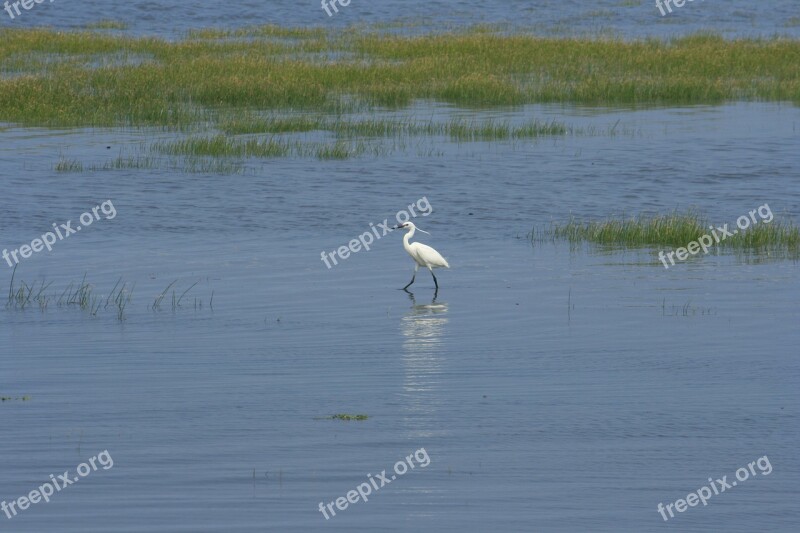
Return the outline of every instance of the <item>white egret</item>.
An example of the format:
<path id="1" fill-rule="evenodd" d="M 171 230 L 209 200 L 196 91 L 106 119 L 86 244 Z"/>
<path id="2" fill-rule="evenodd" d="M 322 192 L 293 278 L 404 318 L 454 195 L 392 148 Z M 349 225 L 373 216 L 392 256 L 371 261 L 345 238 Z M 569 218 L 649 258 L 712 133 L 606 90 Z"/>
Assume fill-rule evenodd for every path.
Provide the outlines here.
<path id="1" fill-rule="evenodd" d="M 406 290 L 410 285 L 414 283 L 416 274 L 420 266 L 428 268 L 433 277 L 437 292 L 439 290 L 438 281 L 432 269 L 442 267 L 449 268 L 448 262 L 442 257 L 440 253 L 433 248 L 419 242 L 409 243 L 410 238 L 412 238 L 416 230 L 429 234 L 429 233 L 416 227 L 414 223 L 409 221 L 396 226 L 392 229 L 406 229 L 407 232 L 403 239 L 404 243 L 404 248 L 415 262 L 415 269 L 411 281 L 402 290 Z"/>

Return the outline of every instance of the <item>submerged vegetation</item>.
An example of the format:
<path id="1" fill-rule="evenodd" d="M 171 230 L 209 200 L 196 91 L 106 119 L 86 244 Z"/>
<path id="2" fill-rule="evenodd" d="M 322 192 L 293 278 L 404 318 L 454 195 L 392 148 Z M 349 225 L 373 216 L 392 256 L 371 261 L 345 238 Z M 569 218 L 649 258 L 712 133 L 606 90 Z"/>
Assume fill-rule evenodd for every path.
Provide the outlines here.
<path id="1" fill-rule="evenodd" d="M 339 414 L 334 414 L 329 418 L 333 420 L 356 421 L 362 421 L 368 419 L 368 415 L 362 414 L 347 414 L 341 413 Z"/>
<path id="2" fill-rule="evenodd" d="M 21 397 L 1 396 L 0 397 L 0 402 L 15 401 L 30 401 L 31 397 L 27 395 L 25 395 Z"/>
<path id="3" fill-rule="evenodd" d="M 800 256 L 800 229 L 790 221 L 771 220 L 768 224 L 762 220 L 749 226 L 746 230 L 736 230 L 734 235 L 722 238 L 722 231 L 716 231 L 707 218 L 697 212 L 675 213 L 663 215 L 614 218 L 602 221 L 580 221 L 574 218 L 565 223 L 553 223 L 550 227 L 540 231 L 535 230 L 528 236 L 533 240 L 564 240 L 574 244 L 586 242 L 601 245 L 641 248 L 653 246 L 664 246 L 683 247 L 705 235 L 710 235 L 716 232 L 721 239 L 713 245 L 742 251 L 753 250 L 769 250 L 782 252 L 795 257 Z M 733 223 L 731 230 L 737 229 Z"/>

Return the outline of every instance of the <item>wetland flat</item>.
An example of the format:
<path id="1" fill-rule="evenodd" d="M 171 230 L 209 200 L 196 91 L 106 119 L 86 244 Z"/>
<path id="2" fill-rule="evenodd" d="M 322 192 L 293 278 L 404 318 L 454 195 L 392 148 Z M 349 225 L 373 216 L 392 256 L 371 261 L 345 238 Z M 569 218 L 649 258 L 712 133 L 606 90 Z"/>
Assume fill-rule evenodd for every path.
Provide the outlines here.
<path id="1" fill-rule="evenodd" d="M 668 19 L 648 2 L 597 2 L 592 14 L 579 2 L 521 2 L 454 8 L 447 2 L 388 2 L 381 8 L 353 2 L 330 19 L 318 5 L 231 2 L 232 17 L 220 20 L 218 3 L 163 3 L 159 12 L 139 1 L 111 8 L 91 0 L 79 8 L 44 2 L 0 28 L 0 249 L 18 254 L 0 265 L 5 307 L 0 305 L 0 502 L 14 502 L 16 514 L 0 510 L 0 529 L 17 532 L 338 531 L 794 531 L 800 521 L 795 494 L 799 478 L 798 247 L 800 111 L 796 7 L 790 2 L 687 4 Z M 435 270 L 440 289 L 423 269 L 404 293 L 414 268 L 399 231 L 382 232 L 425 198 L 412 221 L 424 231 L 413 238 L 440 251 L 452 268 Z M 682 511 L 679 500 L 724 476 L 738 484 Z M 66 471 L 78 480 L 36 504 L 19 500 Z M 68 221 L 82 230 L 43 246 Z M 368 231 L 375 236 L 368 249 L 352 252 L 352 242 Z M 700 249 L 723 226 L 740 232 Z M 367 483 L 370 495 L 347 500 Z M 337 265 L 320 258 L 336 250 Z"/>

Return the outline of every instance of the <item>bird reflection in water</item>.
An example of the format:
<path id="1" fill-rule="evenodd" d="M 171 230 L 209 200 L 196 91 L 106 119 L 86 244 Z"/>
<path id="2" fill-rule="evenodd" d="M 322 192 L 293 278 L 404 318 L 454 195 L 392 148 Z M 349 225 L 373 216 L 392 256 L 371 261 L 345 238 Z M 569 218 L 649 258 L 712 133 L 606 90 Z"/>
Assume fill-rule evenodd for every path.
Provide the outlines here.
<path id="1" fill-rule="evenodd" d="M 437 421 L 435 416 L 441 401 L 441 376 L 444 371 L 444 359 L 445 329 L 449 320 L 447 316 L 448 306 L 446 302 L 437 302 L 437 292 L 429 303 L 418 304 L 413 293 L 406 291 L 412 304 L 412 308 L 401 318 L 400 327 L 404 340 L 402 344 L 404 373 L 402 399 L 403 409 L 406 413 L 405 423 L 414 437 L 429 437 L 442 434 L 441 421 Z"/>

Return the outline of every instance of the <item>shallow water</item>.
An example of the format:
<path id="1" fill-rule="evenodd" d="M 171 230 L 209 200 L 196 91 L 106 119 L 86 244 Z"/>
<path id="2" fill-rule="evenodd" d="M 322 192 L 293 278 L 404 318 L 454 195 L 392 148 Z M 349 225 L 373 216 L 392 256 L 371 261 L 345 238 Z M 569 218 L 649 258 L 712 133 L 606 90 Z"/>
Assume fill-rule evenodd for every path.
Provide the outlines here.
<path id="1" fill-rule="evenodd" d="M 392 115 L 421 120 L 557 120 L 585 133 L 526 141 L 454 143 L 444 138 L 416 138 L 386 155 L 339 161 L 293 158 L 243 161 L 245 173 L 231 176 L 143 169 L 66 173 L 52 170 L 62 156 L 98 165 L 171 134 L 156 131 L 0 129 L 0 248 L 14 249 L 109 199 L 117 216 L 101 220 L 21 262 L 15 277 L 29 283 L 52 282 L 47 310 L 0 308 L 0 397 L 22 398 L 0 402 L 0 502 L 14 500 L 106 449 L 115 462 L 8 520 L 0 513 L 0 529 L 12 531 L 116 532 L 385 531 L 794 531 L 798 523 L 798 329 L 798 261 L 763 255 L 739 256 L 718 250 L 664 270 L 654 250 L 604 250 L 528 240 L 530 230 L 573 215 L 586 219 L 697 208 L 719 226 L 767 203 L 777 218 L 796 218 L 800 210 L 800 108 L 787 104 L 756 103 L 641 110 L 548 106 L 473 111 L 423 103 Z M 648 3 L 594 2 L 591 9 L 615 14 L 588 16 L 585 2 L 450 5 L 444 2 L 389 2 L 363 7 L 357 0 L 328 22 L 317 6 L 246 2 L 216 3 L 42 3 L 13 23 L 70 27 L 105 18 L 126 20 L 132 31 L 174 37 L 191 27 L 261 23 L 336 24 L 427 17 L 426 26 L 509 20 L 542 27 L 542 33 L 618 31 L 627 37 L 680 34 L 711 25 L 730 36 L 798 32 L 782 25 L 798 11 L 792 2 L 688 4 L 667 21 Z M 416 235 L 445 255 L 453 268 L 437 273 L 442 289 L 436 294 L 429 274 L 420 271 L 411 296 L 400 290 L 414 270 L 396 231 L 328 270 L 319 255 L 336 249 L 424 197 L 433 211 L 414 220 L 432 235 Z M 766 455 L 773 468 L 664 523 L 655 506 L 672 502 Z M 318 509 L 422 447 L 429 461 L 327 521 Z M 101 304 L 97 315 L 56 304 L 60 293 L 86 276 Z M 136 287 L 122 323 L 103 303 L 119 278 Z M 175 279 L 176 299 L 196 282 L 175 310 L 170 292 L 156 311 L 153 300 Z M 366 421 L 326 420 L 335 413 L 367 414 Z M 0 261 L 0 288 L 8 288 L 13 270 Z"/>
<path id="2" fill-rule="evenodd" d="M 305 531 L 326 528 L 347 531 L 478 530 L 612 531 L 789 529 L 799 519 L 794 497 L 798 474 L 797 262 L 715 253 L 664 270 L 653 251 L 609 252 L 527 240 L 527 232 L 550 221 L 696 206 L 721 225 L 767 202 L 776 216 L 797 215 L 800 204 L 797 107 L 769 104 L 636 111 L 541 107 L 482 113 L 499 118 L 554 117 L 579 127 L 616 128 L 624 133 L 515 142 L 457 144 L 429 138 L 441 155 L 420 157 L 414 150 L 337 162 L 296 159 L 250 161 L 246 175 L 222 176 L 157 171 L 53 173 L 59 154 L 96 160 L 149 137 L 147 132 L 10 130 L 2 134 L 2 245 L 13 249 L 106 200 L 112 200 L 117 217 L 101 220 L 21 263 L 16 279 L 52 281 L 55 296 L 85 273 L 99 295 L 107 295 L 119 277 L 136 286 L 123 323 L 105 308 L 94 317 L 73 308 L 0 309 L 0 393 L 31 400 L 0 403 L 2 499 L 11 501 L 107 448 L 115 463 L 4 523 L 12 531 L 41 531 L 57 526 L 64 531 Z M 328 270 L 320 258 L 425 196 L 433 211 L 415 220 L 433 235 L 420 238 L 443 252 L 453 268 L 438 275 L 442 288 L 435 300 L 431 278 L 421 271 L 410 295 L 396 289 L 407 283 L 413 267 L 394 232 Z M 774 469 L 664 524 L 655 505 L 672 501 L 767 454 Z M 431 463 L 409 473 L 326 522 L 317 509 L 423 446 Z M 177 278 L 177 296 L 198 280 L 176 312 L 168 295 L 159 313 L 148 308 L 158 294 Z M 325 420 L 334 413 L 368 414 L 366 422 Z M 5 266 L 0 283 L 7 287 L 12 270 Z M 431 116 L 433 109 L 415 109 L 409 115 Z"/>
<path id="3" fill-rule="evenodd" d="M 190 29 L 213 26 L 229 28 L 258 24 L 341 26 L 356 23 L 382 24 L 404 22 L 412 32 L 483 23 L 518 26 L 546 35 L 608 34 L 625 37 L 668 37 L 708 30 L 720 32 L 729 37 L 742 36 L 800 35 L 800 10 L 795 0 L 768 0 L 755 3 L 747 0 L 687 1 L 684 6 L 662 14 L 652 0 L 598 0 L 591 2 L 576 0 L 509 0 L 502 2 L 458 2 L 446 0 L 384 0 L 377 2 L 354 0 L 346 7 L 340 7 L 338 13 L 328 16 L 317 0 L 297 3 L 268 0 L 232 0 L 223 4 L 215 0 L 196 0 L 192 2 L 175 2 L 83 0 L 79 3 L 57 0 L 36 6 L 13 19 L 0 10 L 0 23 L 5 27 L 53 26 L 60 28 L 74 28 L 104 20 L 124 21 L 131 33 L 178 37 Z"/>

